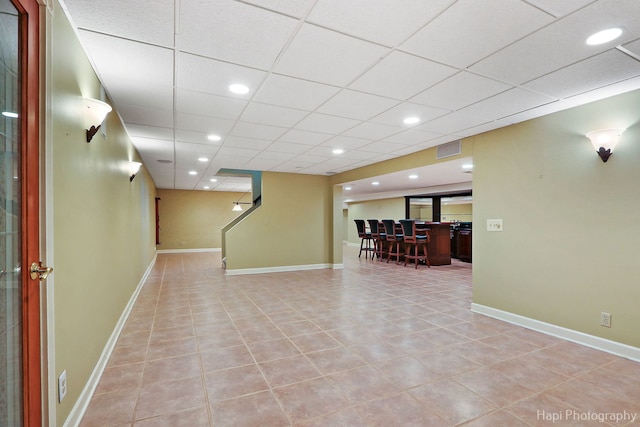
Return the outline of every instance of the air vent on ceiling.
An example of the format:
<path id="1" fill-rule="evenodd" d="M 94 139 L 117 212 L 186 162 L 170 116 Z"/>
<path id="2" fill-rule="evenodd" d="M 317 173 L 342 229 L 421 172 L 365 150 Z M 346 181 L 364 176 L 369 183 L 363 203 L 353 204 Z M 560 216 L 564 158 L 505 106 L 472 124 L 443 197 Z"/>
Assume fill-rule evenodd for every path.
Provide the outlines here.
<path id="1" fill-rule="evenodd" d="M 443 144 L 436 147 L 437 148 L 436 159 L 441 159 L 461 154 L 461 140 L 455 141 Z"/>

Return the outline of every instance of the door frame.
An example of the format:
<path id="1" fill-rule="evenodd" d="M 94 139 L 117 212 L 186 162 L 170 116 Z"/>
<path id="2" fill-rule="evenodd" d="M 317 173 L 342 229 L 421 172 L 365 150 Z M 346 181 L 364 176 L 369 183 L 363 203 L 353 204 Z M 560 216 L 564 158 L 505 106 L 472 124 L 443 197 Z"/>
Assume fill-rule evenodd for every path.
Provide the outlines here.
<path id="1" fill-rule="evenodd" d="M 40 159 L 39 155 L 40 137 L 39 127 L 40 121 L 40 6 L 36 0 L 11 0 L 20 13 L 19 22 L 19 34 L 21 78 L 21 98 L 20 115 L 24 118 L 21 122 L 21 181 L 22 213 L 21 217 L 22 237 L 21 272 L 22 298 L 22 334 L 23 422 L 24 426 L 40 426 L 42 419 L 41 338 L 40 281 L 31 279 L 29 273 L 29 265 L 40 260 L 40 196 L 39 192 L 40 180 Z"/>

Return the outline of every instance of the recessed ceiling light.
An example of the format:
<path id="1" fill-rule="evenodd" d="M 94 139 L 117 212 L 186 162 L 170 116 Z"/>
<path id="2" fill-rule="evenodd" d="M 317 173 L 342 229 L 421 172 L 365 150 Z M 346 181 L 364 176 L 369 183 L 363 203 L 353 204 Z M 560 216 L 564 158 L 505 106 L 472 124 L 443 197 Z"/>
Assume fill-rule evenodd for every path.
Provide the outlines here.
<path id="1" fill-rule="evenodd" d="M 189 175 L 197 175 L 197 172 L 195 171 L 189 171 L 189 173 L 188 171 Z"/>
<path id="2" fill-rule="evenodd" d="M 334 149 L 332 152 L 337 155 L 345 153 L 344 152 L 344 150 L 342 149 Z"/>
<path id="3" fill-rule="evenodd" d="M 371 183 L 374 187 L 375 186 L 379 185 L 379 182 L 377 181 L 375 181 Z"/>
<path id="4" fill-rule="evenodd" d="M 203 162 L 207 162 L 209 159 L 205 157 L 200 157 L 199 156 L 198 161 Z"/>
<path id="5" fill-rule="evenodd" d="M 217 182 L 217 179 L 216 178 L 212 178 L 211 177 L 210 182 Z"/>
<path id="6" fill-rule="evenodd" d="M 610 28 L 598 32 L 594 34 L 587 38 L 586 43 L 589 45 L 598 45 L 606 43 L 616 39 L 621 35 L 623 31 L 622 28 Z"/>
<path id="7" fill-rule="evenodd" d="M 352 187 L 348 186 L 344 188 L 346 189 L 345 190 L 349 191 L 350 189 L 351 191 Z"/>
<path id="8" fill-rule="evenodd" d="M 204 186 L 203 188 L 207 190 L 210 189 L 210 186 Z"/>
<path id="9" fill-rule="evenodd" d="M 247 94 L 249 91 L 249 87 L 243 84 L 235 83 L 237 84 L 230 84 L 229 89 L 232 93 L 237 94 Z"/>
<path id="10" fill-rule="evenodd" d="M 17 118 L 18 116 L 18 114 L 14 112 L 4 111 L 3 110 L 2 115 L 9 118 Z"/>
<path id="11" fill-rule="evenodd" d="M 408 117 L 403 120 L 404 123 L 407 124 L 415 124 L 419 122 L 420 122 L 420 120 L 419 118 L 414 116 L 415 117 Z"/>
<path id="12" fill-rule="evenodd" d="M 463 164 L 462 167 L 464 169 L 471 169 L 473 168 L 473 164 Z"/>
<path id="13" fill-rule="evenodd" d="M 221 140 L 221 136 L 213 134 L 211 134 L 207 136 L 207 139 L 211 141 L 219 141 Z"/>
<path id="14" fill-rule="evenodd" d="M 414 174 L 410 175 L 409 174 L 409 179 L 417 179 L 418 177 L 418 175 Z"/>

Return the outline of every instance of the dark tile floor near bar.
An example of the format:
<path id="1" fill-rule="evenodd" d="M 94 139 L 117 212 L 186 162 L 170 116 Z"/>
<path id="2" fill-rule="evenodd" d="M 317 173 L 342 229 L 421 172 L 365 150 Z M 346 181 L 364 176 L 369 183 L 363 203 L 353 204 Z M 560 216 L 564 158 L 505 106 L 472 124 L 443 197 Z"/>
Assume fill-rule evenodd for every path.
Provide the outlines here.
<path id="1" fill-rule="evenodd" d="M 220 268 L 220 253 L 161 254 L 134 307 L 83 420 L 81 426 L 233 426 L 417 426 L 640 425 L 640 364 L 470 312 L 472 264 L 456 262 L 449 266 L 415 268 L 358 258 L 354 248 L 346 247 L 344 270 L 321 270 L 226 277 Z"/>

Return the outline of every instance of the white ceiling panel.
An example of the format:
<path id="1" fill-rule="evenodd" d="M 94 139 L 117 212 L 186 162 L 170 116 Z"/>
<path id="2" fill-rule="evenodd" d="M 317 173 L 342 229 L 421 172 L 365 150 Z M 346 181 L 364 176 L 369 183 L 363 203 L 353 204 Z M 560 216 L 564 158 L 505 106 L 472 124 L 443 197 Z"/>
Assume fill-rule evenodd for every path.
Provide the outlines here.
<path id="1" fill-rule="evenodd" d="M 182 89 L 177 89 L 177 96 L 176 111 L 182 113 L 193 114 L 232 120 L 237 120 L 248 105 L 248 101 L 245 100 L 219 96 L 206 93 L 198 92 Z"/>
<path id="2" fill-rule="evenodd" d="M 119 112 L 127 117 L 130 123 L 134 123 L 139 125 L 154 126 L 158 127 L 163 126 L 173 126 L 173 112 L 170 110 L 165 110 L 155 109 L 148 107 L 133 106 L 125 104 L 119 104 Z"/>
<path id="3" fill-rule="evenodd" d="M 460 0 L 436 18 L 407 41 L 401 45 L 402 49 L 442 63 L 461 68 L 465 68 L 518 39 L 551 22 L 553 18 L 548 14 L 522 1 L 506 0 Z"/>
<path id="4" fill-rule="evenodd" d="M 590 5 L 509 46 L 503 50 L 471 67 L 470 70 L 499 80 L 521 84 L 602 52 L 615 46 L 640 37 L 640 27 L 637 23 L 640 15 L 640 0 L 601 0 Z M 587 37 L 595 32 L 613 26 L 622 26 L 626 28 L 621 38 L 613 42 L 598 46 L 590 46 L 586 44 Z"/>
<path id="5" fill-rule="evenodd" d="M 623 45 L 623 48 L 626 49 L 633 54 L 636 59 L 640 58 L 640 39 L 633 42 Z"/>
<path id="6" fill-rule="evenodd" d="M 486 116 L 489 114 L 484 114 L 480 116 L 475 115 L 474 112 L 463 109 L 431 121 L 425 124 L 419 125 L 419 130 L 442 134 L 453 134 L 461 130 L 480 125 L 492 120 Z"/>
<path id="7" fill-rule="evenodd" d="M 244 148 L 256 150 L 262 150 L 268 147 L 271 143 L 271 141 L 267 139 L 260 139 L 240 137 L 235 136 L 231 136 L 226 138 L 223 147 Z"/>
<path id="8" fill-rule="evenodd" d="M 194 91 L 232 97 L 239 99 L 249 99 L 264 80 L 267 74 L 262 71 L 238 65 L 185 53 L 179 53 L 178 57 L 177 76 L 177 87 Z M 247 85 L 251 90 L 249 94 L 243 95 L 232 94 L 229 90 L 229 85 L 239 83 Z"/>
<path id="9" fill-rule="evenodd" d="M 109 95 L 117 105 L 123 104 L 146 107 L 153 106 L 158 109 L 164 110 L 173 111 L 173 85 L 165 85 L 141 84 L 139 81 L 114 77 L 115 84 L 109 86 Z"/>
<path id="10" fill-rule="evenodd" d="M 415 125 L 406 125 L 402 122 L 405 118 L 414 117 L 418 118 L 421 123 L 429 121 L 449 113 L 450 111 L 407 102 L 404 102 L 371 119 L 371 122 L 386 124 L 392 126 L 402 124 L 405 129 Z"/>
<path id="11" fill-rule="evenodd" d="M 560 1 L 556 0 L 528 0 L 528 2 L 542 9 L 548 13 L 556 17 L 561 17 L 573 12 L 595 1 L 593 0 L 564 0 Z"/>
<path id="12" fill-rule="evenodd" d="M 314 110 L 339 91 L 338 87 L 308 81 L 275 74 L 271 74 L 261 87 L 254 98 L 255 101 L 280 106 L 286 106 L 303 110 L 310 111 Z"/>
<path id="13" fill-rule="evenodd" d="M 310 145 L 298 143 L 294 143 L 281 141 L 276 141 L 271 144 L 268 148 L 268 152 L 287 153 L 298 154 L 303 153 L 307 151 L 315 145 Z"/>
<path id="14" fill-rule="evenodd" d="M 180 0 L 180 48 L 184 51 L 262 69 L 269 69 L 297 26 L 298 20 L 235 1 L 225 1 L 205 2 L 197 0 Z"/>
<path id="15" fill-rule="evenodd" d="M 361 121 L 340 117 L 317 113 L 312 113 L 299 122 L 295 127 L 297 129 L 315 132 L 319 132 L 333 134 L 337 134 L 342 132 L 359 124 Z"/>
<path id="16" fill-rule="evenodd" d="M 243 167 L 252 170 L 269 171 L 282 163 L 282 161 L 271 159 L 267 159 L 263 157 L 254 158 L 246 162 Z"/>
<path id="17" fill-rule="evenodd" d="M 216 134 L 223 136 L 229 133 L 236 121 L 231 120 L 209 117 L 201 115 L 177 113 L 176 124 L 176 128 L 179 129 Z"/>
<path id="18" fill-rule="evenodd" d="M 131 123 L 125 123 L 127 132 L 131 138 L 136 137 L 156 139 L 165 140 L 171 143 L 174 139 L 173 130 L 172 128 L 164 127 L 158 127 L 139 125 Z"/>
<path id="19" fill-rule="evenodd" d="M 396 46 L 451 4 L 454 0 L 396 0 L 392 2 L 385 0 L 319 0 L 307 18 L 309 22 L 316 23 L 324 27 L 389 46 Z"/>
<path id="20" fill-rule="evenodd" d="M 536 91 L 545 93 L 556 98 L 563 98 L 588 91 L 594 88 L 603 87 L 640 75 L 640 61 L 614 49 L 572 65 L 525 84 L 526 88 Z"/>
<path id="21" fill-rule="evenodd" d="M 513 86 L 467 72 L 461 72 L 432 87 L 411 98 L 410 102 L 437 107 L 450 110 L 457 110 L 476 102 L 509 89 Z"/>
<path id="22" fill-rule="evenodd" d="M 222 141 L 212 141 L 207 138 L 208 132 L 186 130 L 176 129 L 176 133 L 175 138 L 176 142 L 182 141 L 183 142 L 188 142 L 192 143 L 209 145 L 213 146 L 217 146 L 221 145 Z"/>
<path id="23" fill-rule="evenodd" d="M 173 86 L 173 50 L 138 42 L 81 30 L 79 34 L 82 42 L 98 70 L 99 74 L 110 80 L 113 86 L 117 86 L 119 79 L 135 80 L 140 84 L 149 84 L 163 86 Z"/>
<path id="24" fill-rule="evenodd" d="M 323 83 L 345 86 L 370 67 L 389 51 L 386 48 L 312 25 L 304 24 L 274 68 L 275 72 Z M 340 64 L 339 68 L 335 64 Z"/>
<path id="25" fill-rule="evenodd" d="M 443 65 L 401 52 L 393 51 L 349 86 L 351 88 L 401 100 L 405 100 L 432 85 L 456 73 L 457 69 Z"/>
<path id="26" fill-rule="evenodd" d="M 90 28 L 94 31 L 114 35 L 127 39 L 131 39 L 162 46 L 172 47 L 174 43 L 174 0 L 154 0 L 152 8 L 147 2 L 136 2 L 129 0 L 111 0 L 104 2 L 81 0 L 66 0 L 65 4 L 74 20 L 74 24 L 81 28 Z M 96 3 L 101 3 L 98 8 Z"/>
<path id="27" fill-rule="evenodd" d="M 176 148 L 176 152 L 184 152 L 191 156 L 191 157 L 196 158 L 201 155 L 208 156 L 216 153 L 220 148 L 220 146 L 204 144 L 197 144 L 185 142 L 176 142 L 175 146 Z"/>
<path id="28" fill-rule="evenodd" d="M 391 142 L 386 140 L 382 141 L 371 142 L 360 148 L 360 150 L 374 153 L 377 155 L 381 153 L 395 152 L 395 151 L 400 149 L 407 148 L 407 145 L 403 144 L 399 144 Z"/>
<path id="29" fill-rule="evenodd" d="M 371 94 L 349 90 L 343 90 L 317 109 L 318 112 L 360 120 L 366 120 L 381 113 L 398 104 L 400 101 Z"/>
<path id="30" fill-rule="evenodd" d="M 407 145 L 412 145 L 425 142 L 436 138 L 442 135 L 431 132 L 427 132 L 419 129 L 411 128 L 413 129 L 408 129 L 385 138 L 385 142 L 386 141 L 398 144 Z"/>
<path id="31" fill-rule="evenodd" d="M 316 0 L 245 0 L 246 3 L 257 5 L 267 9 L 280 12 L 284 14 L 299 18 L 305 15 Z"/>
<path id="32" fill-rule="evenodd" d="M 325 133 L 307 131 L 295 129 L 291 129 L 284 134 L 279 138 L 279 141 L 283 142 L 299 144 L 306 145 L 317 145 L 330 139 L 333 135 Z"/>
<path id="33" fill-rule="evenodd" d="M 332 148 L 341 149 L 347 151 L 355 149 L 363 146 L 370 143 L 371 141 L 367 139 L 356 138 L 340 135 L 329 140 L 320 146 L 328 146 Z"/>
<path id="34" fill-rule="evenodd" d="M 404 130 L 406 128 L 389 126 L 381 124 L 369 122 L 364 122 L 359 125 L 343 133 L 345 136 L 349 136 L 357 138 L 362 138 L 372 140 L 377 140 L 382 139 Z"/>
<path id="35" fill-rule="evenodd" d="M 308 114 L 308 111 L 277 106 L 253 102 L 244 112 L 242 116 L 242 121 L 281 127 L 292 127 Z"/>
<path id="36" fill-rule="evenodd" d="M 535 93 L 519 88 L 514 88 L 468 107 L 460 111 L 481 119 L 485 118 L 486 121 L 499 119 L 510 115 L 516 113 L 524 111 L 553 102 L 557 99 Z"/>
<path id="37" fill-rule="evenodd" d="M 234 127 L 230 135 L 232 136 L 248 138 L 261 139 L 272 141 L 277 139 L 288 130 L 286 128 L 263 125 L 254 123 L 238 122 Z"/>

